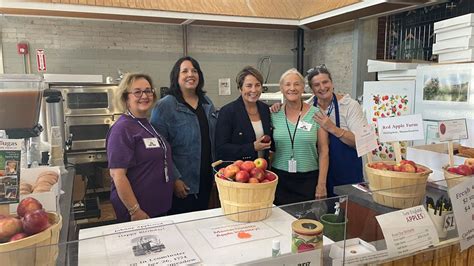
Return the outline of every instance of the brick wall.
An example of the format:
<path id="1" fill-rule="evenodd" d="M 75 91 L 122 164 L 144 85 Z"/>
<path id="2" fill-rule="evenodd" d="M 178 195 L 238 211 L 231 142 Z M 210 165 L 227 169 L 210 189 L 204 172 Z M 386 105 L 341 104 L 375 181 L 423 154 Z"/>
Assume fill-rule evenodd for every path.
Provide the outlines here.
<path id="1" fill-rule="evenodd" d="M 312 51 L 311 58 L 311 66 L 314 66 L 325 63 L 328 68 L 332 76 L 336 92 L 347 93 L 351 94 L 352 86 L 352 67 L 353 39 L 354 23 L 350 22 L 313 31 L 312 30 L 310 37 L 311 41 L 310 46 Z"/>
<path id="2" fill-rule="evenodd" d="M 183 49 L 182 38 L 182 28 L 178 25 L 74 19 L 6 16 L 0 18 L 2 31 L 3 56 L 5 73 L 23 73 L 23 59 L 16 51 L 16 44 L 26 40 L 30 45 L 32 73 L 36 73 L 35 49 L 45 49 L 46 55 L 47 73 L 68 74 L 101 74 L 105 76 L 117 77 L 117 68 L 126 71 L 142 71 L 150 74 L 158 87 L 169 85 L 169 73 L 173 64 L 182 54 Z M 236 98 L 238 94 L 235 83 L 232 83 L 232 96 L 218 97 L 217 78 L 229 78 L 233 81 L 238 71 L 245 65 L 256 65 L 262 56 L 271 56 L 272 62 L 268 83 L 276 83 L 281 73 L 295 65 L 295 57 L 292 49 L 296 46 L 294 30 L 275 30 L 196 26 L 190 25 L 188 29 L 188 54 L 199 60 L 204 72 L 208 94 L 218 107 Z"/>

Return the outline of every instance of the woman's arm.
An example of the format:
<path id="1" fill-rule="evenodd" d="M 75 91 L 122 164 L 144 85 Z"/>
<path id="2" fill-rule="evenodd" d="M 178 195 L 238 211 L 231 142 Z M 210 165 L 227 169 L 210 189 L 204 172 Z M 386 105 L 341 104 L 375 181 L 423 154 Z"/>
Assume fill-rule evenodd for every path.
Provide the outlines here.
<path id="1" fill-rule="evenodd" d="M 315 197 L 316 199 L 321 198 L 327 197 L 327 192 L 326 188 L 327 176 L 329 164 L 329 146 L 328 135 L 327 131 L 322 128 L 319 128 L 317 134 L 318 135 L 317 142 L 318 149 L 319 169 L 318 184 L 317 184 Z"/>
<path id="2" fill-rule="evenodd" d="M 140 207 L 126 175 L 126 169 L 120 168 L 116 168 L 114 169 L 110 169 L 110 174 L 112 178 L 117 191 L 119 197 L 122 202 L 129 211 L 132 221 L 137 220 L 147 219 L 149 218 L 148 214 L 143 211 Z"/>

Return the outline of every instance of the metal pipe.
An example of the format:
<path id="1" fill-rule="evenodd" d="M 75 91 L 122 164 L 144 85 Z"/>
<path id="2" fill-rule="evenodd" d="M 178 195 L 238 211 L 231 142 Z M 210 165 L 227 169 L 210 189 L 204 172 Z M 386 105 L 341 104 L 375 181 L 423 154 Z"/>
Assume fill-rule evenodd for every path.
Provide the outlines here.
<path id="1" fill-rule="evenodd" d="M 188 56 L 188 48 L 187 39 L 188 36 L 187 32 L 188 34 L 187 28 L 188 30 L 188 26 L 189 25 L 186 24 L 182 25 L 183 39 L 183 56 Z"/>
<path id="2" fill-rule="evenodd" d="M 297 70 L 304 75 L 304 48 L 304 30 L 300 28 L 298 28 L 297 31 L 297 49 L 296 47 L 297 53 Z"/>

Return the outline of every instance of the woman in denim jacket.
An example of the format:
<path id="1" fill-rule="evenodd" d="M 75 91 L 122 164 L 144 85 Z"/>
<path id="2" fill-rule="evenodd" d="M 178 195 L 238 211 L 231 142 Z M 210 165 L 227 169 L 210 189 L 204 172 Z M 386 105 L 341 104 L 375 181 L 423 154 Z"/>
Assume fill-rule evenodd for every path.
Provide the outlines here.
<path id="1" fill-rule="evenodd" d="M 198 62 L 191 57 L 182 57 L 175 63 L 170 74 L 170 94 L 158 101 L 151 115 L 151 123 L 166 139 L 171 146 L 174 169 L 177 178 L 174 185 L 174 193 L 172 207 L 168 214 L 176 214 L 207 209 L 213 182 L 213 177 L 211 165 L 214 158 L 214 136 L 217 119 L 215 108 L 211 100 L 206 96 L 203 90 L 204 82 L 204 77 Z"/>

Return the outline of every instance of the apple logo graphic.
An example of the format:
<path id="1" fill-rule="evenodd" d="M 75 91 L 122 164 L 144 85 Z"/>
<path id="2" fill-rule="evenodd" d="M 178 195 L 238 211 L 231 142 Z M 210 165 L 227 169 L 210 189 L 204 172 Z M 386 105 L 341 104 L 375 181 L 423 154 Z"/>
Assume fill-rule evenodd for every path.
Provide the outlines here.
<path id="1" fill-rule="evenodd" d="M 444 135 L 446 132 L 446 125 L 443 123 L 441 123 L 439 129 L 441 134 Z"/>

